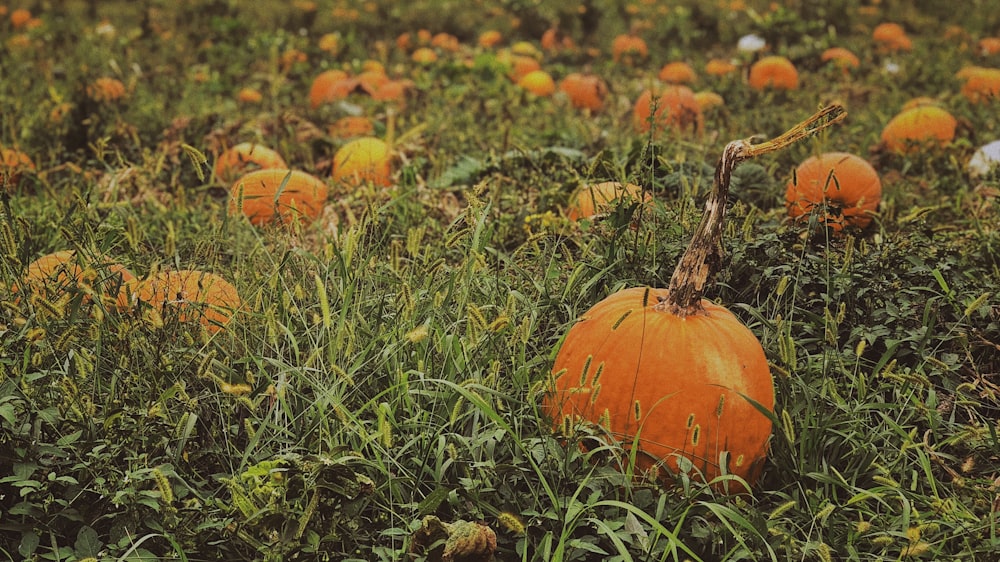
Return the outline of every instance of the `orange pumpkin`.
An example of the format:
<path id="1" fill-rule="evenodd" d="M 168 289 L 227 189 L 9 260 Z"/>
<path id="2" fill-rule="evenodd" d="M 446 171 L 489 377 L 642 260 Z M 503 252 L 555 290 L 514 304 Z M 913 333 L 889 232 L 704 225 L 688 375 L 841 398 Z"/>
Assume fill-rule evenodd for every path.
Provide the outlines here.
<path id="1" fill-rule="evenodd" d="M 773 410 L 775 394 L 767 358 L 757 337 L 727 309 L 703 298 L 704 290 L 722 263 L 721 246 L 726 204 L 733 169 L 742 161 L 783 147 L 840 120 L 846 115 L 838 105 L 826 108 L 775 139 L 753 145 L 747 139 L 728 143 L 717 165 L 713 185 L 702 219 L 666 290 L 642 287 L 620 290 L 594 305 L 567 332 L 556 355 L 542 409 L 567 434 L 582 422 L 599 428 L 636 457 L 636 467 L 642 470 L 662 464 L 672 472 L 695 468 L 709 482 L 726 472 L 739 476 L 751 486 L 762 472 L 772 428 L 770 418 L 761 411 Z"/>
<path id="2" fill-rule="evenodd" d="M 881 141 L 889 151 L 900 153 L 911 152 L 923 147 L 945 146 L 953 140 L 957 125 L 957 120 L 945 109 L 932 105 L 921 105 L 903 111 L 892 118 L 886 125 L 881 134 Z"/>
<path id="3" fill-rule="evenodd" d="M 363 116 L 345 116 L 340 118 L 328 127 L 328 133 L 332 136 L 340 138 L 347 138 L 363 136 L 370 136 L 375 133 L 375 128 L 374 124 L 370 118 Z"/>
<path id="4" fill-rule="evenodd" d="M 648 47 L 645 41 L 641 37 L 631 34 L 622 34 L 615 37 L 612 42 L 612 55 L 615 62 L 631 66 L 635 65 L 645 59 L 648 55 Z"/>
<path id="5" fill-rule="evenodd" d="M 853 69 L 857 69 L 860 65 L 860 61 L 856 54 L 845 48 L 839 47 L 832 47 L 824 51 L 821 55 L 821 61 L 830 63 L 842 70 L 845 74 Z"/>
<path id="6" fill-rule="evenodd" d="M 685 86 L 675 85 L 654 90 L 648 89 L 642 92 L 635 102 L 633 109 L 633 124 L 638 131 L 644 133 L 649 132 L 651 123 L 656 126 L 656 131 L 665 128 L 672 128 L 682 132 L 693 132 L 700 133 L 703 128 L 704 119 L 700 106 L 691 89 Z M 655 116 L 651 118 L 653 114 L 652 105 L 654 94 L 657 99 Z"/>
<path id="7" fill-rule="evenodd" d="M 716 108 L 722 107 L 726 104 L 724 98 L 718 93 L 710 91 L 699 91 L 694 94 L 695 99 L 703 113 L 707 112 Z"/>
<path id="8" fill-rule="evenodd" d="M 95 101 L 102 103 L 112 103 L 122 100 L 126 95 L 126 86 L 119 80 L 112 77 L 99 77 L 86 87 L 88 97 Z"/>
<path id="9" fill-rule="evenodd" d="M 541 70 L 541 66 L 538 60 L 531 56 L 512 54 L 508 59 L 510 66 L 508 73 L 509 78 L 516 83 L 522 78 L 528 74 L 535 71 Z"/>
<path id="10" fill-rule="evenodd" d="M 788 214 L 793 219 L 806 220 L 818 205 L 824 210 L 820 222 L 839 234 L 847 225 L 863 229 L 870 223 L 880 201 L 882 190 L 880 178 L 876 170 L 863 158 L 849 153 L 839 152 L 830 152 L 808 158 L 799 165 L 786 186 L 785 203 Z"/>
<path id="11" fill-rule="evenodd" d="M 766 356 L 756 336 L 725 308 L 703 299 L 700 311 L 682 317 L 661 307 L 669 295 L 668 290 L 638 287 L 622 290 L 597 303 L 574 324 L 564 338 L 553 365 L 554 382 L 544 408 L 560 425 L 572 425 L 583 419 L 600 425 L 627 448 L 638 447 L 637 466 L 645 471 L 661 460 L 673 474 L 684 470 L 682 457 L 691 462 L 709 482 L 721 474 L 723 468 L 753 484 L 763 470 L 772 424 L 748 399 L 754 400 L 769 410 L 774 407 L 774 388 Z"/>
<path id="12" fill-rule="evenodd" d="M 239 102 L 247 104 L 259 104 L 263 99 L 263 95 L 259 90 L 247 87 L 240 89 L 237 95 L 237 98 Z"/>
<path id="13" fill-rule="evenodd" d="M 438 58 L 436 51 L 429 47 L 420 47 L 413 51 L 411 55 L 411 60 L 419 64 L 426 65 L 436 62 Z"/>
<path id="14" fill-rule="evenodd" d="M 275 151 L 262 145 L 246 142 L 232 146 L 221 153 L 216 160 L 214 171 L 215 177 L 227 185 L 242 175 L 257 169 L 288 168 L 285 160 Z"/>
<path id="15" fill-rule="evenodd" d="M 340 147 L 334 155 L 332 177 L 335 182 L 356 186 L 366 182 L 370 182 L 378 186 L 387 186 L 391 184 L 391 153 L 389 145 L 380 139 L 369 137 L 363 137 L 351 141 Z"/>
<path id="16" fill-rule="evenodd" d="M 738 70 L 738 66 L 730 61 L 722 59 L 710 59 L 705 66 L 705 72 L 712 76 L 721 77 L 732 73 Z"/>
<path id="17" fill-rule="evenodd" d="M 902 26 L 896 23 L 890 22 L 885 22 L 876 26 L 873 30 L 872 37 L 879 51 L 884 52 L 912 51 L 912 42 Z"/>
<path id="18" fill-rule="evenodd" d="M 694 82 L 698 76 L 690 65 L 684 62 L 678 61 L 665 64 L 659 71 L 658 77 L 661 81 L 672 84 L 688 84 Z"/>
<path id="19" fill-rule="evenodd" d="M 499 30 L 488 30 L 481 33 L 478 38 L 477 43 L 480 47 L 487 48 L 492 48 L 501 42 L 503 38 Z"/>
<path id="20" fill-rule="evenodd" d="M 13 192 L 19 184 L 22 175 L 25 171 L 32 172 L 36 169 L 34 163 L 28 155 L 16 149 L 0 148 L 0 189 L 5 188 L 9 192 Z"/>
<path id="21" fill-rule="evenodd" d="M 597 215 L 611 211 L 619 201 L 649 201 L 653 198 L 648 192 L 644 194 L 642 187 L 632 184 L 622 184 L 618 182 L 609 181 L 581 187 L 571 196 L 566 211 L 566 216 L 571 220 L 579 220 L 585 218 L 593 218 Z"/>
<path id="22" fill-rule="evenodd" d="M 748 78 L 748 83 L 751 88 L 758 90 L 774 89 L 779 90 L 796 90 L 799 86 L 799 78 L 797 70 L 794 65 L 788 58 L 778 55 L 764 56 L 751 65 Z"/>
<path id="23" fill-rule="evenodd" d="M 316 219 L 320 214 L 328 196 L 328 189 L 325 183 L 311 175 L 301 171 L 284 169 L 264 169 L 248 173 L 233 183 L 230 189 L 229 210 L 230 215 L 241 213 L 248 217 L 252 224 L 259 226 L 275 223 L 283 224 L 294 220 L 308 222 Z"/>
<path id="24" fill-rule="evenodd" d="M 608 88 L 606 83 L 600 76 L 575 72 L 567 75 L 560 81 L 559 86 L 560 91 L 564 92 L 573 106 L 579 109 L 588 109 L 595 112 L 602 110 L 608 94 Z"/>
<path id="25" fill-rule="evenodd" d="M 1000 53 L 1000 37 L 986 37 L 979 40 L 977 44 L 978 53 L 983 56 L 991 56 Z"/>
<path id="26" fill-rule="evenodd" d="M 321 73 L 314 78 L 308 95 L 311 107 L 315 109 L 326 103 L 333 102 L 345 98 L 358 87 L 358 82 L 350 78 L 346 71 L 338 69 L 331 69 Z"/>
<path id="27" fill-rule="evenodd" d="M 195 270 L 173 270 L 161 272 L 151 277 L 141 280 L 133 280 L 128 287 L 132 302 L 143 301 L 162 313 L 169 311 L 175 314 L 180 322 L 199 321 L 209 333 L 216 333 L 225 327 L 242 305 L 237 289 L 222 277 L 211 273 Z"/>
<path id="28" fill-rule="evenodd" d="M 56 299 L 65 291 L 74 288 L 84 291 L 83 303 L 90 302 L 90 297 L 86 294 L 93 290 L 99 290 L 115 303 L 123 303 L 128 301 L 124 286 L 135 277 L 127 268 L 103 255 L 89 256 L 79 255 L 73 250 L 63 250 L 44 255 L 29 264 L 23 279 L 10 288 L 12 294 L 23 292 L 37 295 L 43 298 Z"/>
<path id="29" fill-rule="evenodd" d="M 983 103 L 1000 98 L 1000 69 L 995 68 L 973 67 L 961 70 L 964 81 L 961 91 L 963 95 L 972 103 Z"/>

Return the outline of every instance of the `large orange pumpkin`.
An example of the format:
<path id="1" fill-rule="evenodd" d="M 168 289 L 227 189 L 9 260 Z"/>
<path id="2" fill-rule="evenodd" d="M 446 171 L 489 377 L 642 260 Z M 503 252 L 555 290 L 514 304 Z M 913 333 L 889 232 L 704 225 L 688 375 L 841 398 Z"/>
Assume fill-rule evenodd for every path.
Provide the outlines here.
<path id="1" fill-rule="evenodd" d="M 161 272 L 151 277 L 141 280 L 133 280 L 129 285 L 129 292 L 134 300 L 142 301 L 162 312 L 173 311 L 181 322 L 198 321 L 211 333 L 215 333 L 226 326 L 235 312 L 241 307 L 241 301 L 237 289 L 222 277 L 211 273 L 195 270 L 173 270 Z"/>
<path id="2" fill-rule="evenodd" d="M 282 224 L 296 220 L 305 222 L 315 220 L 320 214 L 328 196 L 328 187 L 324 182 L 309 174 L 298 170 L 278 169 L 265 169 L 248 173 L 233 183 L 230 189 L 229 211 L 231 215 L 241 212 L 248 217 L 251 223 L 258 226 L 274 223 Z"/>
<path id="3" fill-rule="evenodd" d="M 845 226 L 865 227 L 870 223 L 880 201 L 882 190 L 880 177 L 875 169 L 863 158 L 849 153 L 839 152 L 830 152 L 808 158 L 800 164 L 787 184 L 785 198 L 788 215 L 794 219 L 805 220 L 817 206 L 822 206 L 824 211 L 820 221 L 836 232 L 842 232 Z"/>
<path id="4" fill-rule="evenodd" d="M 643 91 L 637 99 L 633 108 L 633 123 L 638 132 L 649 132 L 651 123 L 656 126 L 656 130 L 664 128 L 672 128 L 682 132 L 693 132 L 700 133 L 703 128 L 704 120 L 701 108 L 691 89 L 681 85 L 671 85 L 656 90 L 648 89 Z M 654 94 L 657 98 L 655 116 L 651 119 Z"/>
<path id="5" fill-rule="evenodd" d="M 585 218 L 592 218 L 599 214 L 608 212 L 613 209 L 617 201 L 629 201 L 634 202 L 651 200 L 651 196 L 648 192 L 644 194 L 642 187 L 632 184 L 623 184 L 619 182 L 607 181 L 581 187 L 571 196 L 566 211 L 566 216 L 571 220 L 577 220 Z"/>
<path id="6" fill-rule="evenodd" d="M 580 423 L 599 426 L 622 447 L 636 455 L 636 467 L 641 470 L 662 465 L 672 472 L 695 468 L 709 482 L 724 473 L 739 475 L 751 486 L 762 472 L 772 427 L 767 414 L 774 407 L 774 385 L 762 346 L 752 332 L 725 308 L 701 297 L 722 262 L 721 246 L 726 200 L 732 172 L 740 162 L 785 146 L 842 119 L 846 115 L 840 107 L 832 105 L 772 141 L 753 146 L 748 140 L 729 142 L 716 166 L 715 181 L 702 219 L 666 290 L 641 287 L 618 291 L 593 306 L 567 332 L 555 358 L 549 388 L 543 400 L 543 408 L 556 427 L 570 432 Z"/>
<path id="7" fill-rule="evenodd" d="M 881 134 L 881 139 L 886 148 L 890 151 L 900 153 L 909 152 L 929 146 L 947 146 L 954 138 L 957 125 L 957 120 L 945 109 L 932 105 L 921 105 L 903 111 L 892 118 L 886 125 Z"/>
<path id="8" fill-rule="evenodd" d="M 235 145 L 222 152 L 216 160 L 214 171 L 215 177 L 227 185 L 242 175 L 257 169 L 287 168 L 287 164 L 280 154 L 270 148 L 254 143 L 247 142 Z"/>

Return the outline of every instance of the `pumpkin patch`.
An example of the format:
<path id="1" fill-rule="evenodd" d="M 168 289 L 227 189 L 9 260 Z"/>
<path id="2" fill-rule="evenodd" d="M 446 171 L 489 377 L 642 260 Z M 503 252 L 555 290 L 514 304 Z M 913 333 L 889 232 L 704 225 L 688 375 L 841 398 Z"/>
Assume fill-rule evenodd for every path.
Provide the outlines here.
<path id="1" fill-rule="evenodd" d="M 294 0 L 290 2 L 61 0 L 0 2 L 0 554 L 29 561 L 498 561 L 993 560 L 997 556 L 1000 390 L 1000 88 L 1000 12 L 989 2 L 698 0 Z"/>

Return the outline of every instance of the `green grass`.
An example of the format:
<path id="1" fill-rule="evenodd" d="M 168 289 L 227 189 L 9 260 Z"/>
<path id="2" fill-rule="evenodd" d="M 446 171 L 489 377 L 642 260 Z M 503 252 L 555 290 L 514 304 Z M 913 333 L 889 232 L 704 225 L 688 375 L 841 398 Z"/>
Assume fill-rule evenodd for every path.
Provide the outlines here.
<path id="1" fill-rule="evenodd" d="M 59 249 L 111 256 L 141 277 L 160 268 L 205 269 L 233 281 L 246 305 L 219 334 L 143 306 L 117 311 L 84 286 L 46 297 L 19 298 L 0 290 L 0 555 L 16 560 L 405 560 L 425 517 L 483 522 L 497 533 L 497 560 L 991 560 L 1000 549 L 996 515 L 1000 349 L 998 177 L 972 182 L 963 167 L 975 148 L 997 137 L 996 102 L 973 106 L 961 96 L 953 73 L 967 64 L 999 65 L 942 36 L 945 24 L 963 24 L 972 38 L 988 35 L 997 18 L 983 7 L 945 15 L 928 3 L 886 2 L 893 16 L 860 15 L 857 2 L 789 2 L 777 12 L 708 11 L 691 2 L 650 4 L 631 16 L 619 2 L 497 3 L 496 10 L 523 18 L 520 30 L 496 16 L 507 42 L 538 40 L 531 27 L 558 17 L 581 44 L 606 53 L 549 55 L 543 64 L 556 78 L 588 65 L 611 84 L 607 112 L 586 116 L 559 99 L 536 99 L 509 83 L 497 55 L 471 45 L 488 24 L 486 3 L 414 2 L 409 14 L 396 2 L 321 2 L 314 21 L 290 6 L 207 1 L 152 4 L 149 21 L 130 3 L 100 3 L 97 14 L 115 23 L 117 36 L 99 36 L 81 1 L 41 16 L 44 26 L 28 32 L 32 47 L 17 47 L 7 18 L 0 24 L 0 144 L 27 151 L 38 166 L 0 207 L 0 287 L 16 283 L 34 258 Z M 724 240 L 727 261 L 708 297 L 726 305 L 757 334 L 772 366 L 777 396 L 770 456 L 753 494 L 728 498 L 686 473 L 671 487 L 634 478 L 614 443 L 586 450 L 553 431 L 540 401 L 560 340 L 576 317 L 616 289 L 645 284 L 664 286 L 697 224 L 719 152 L 728 140 L 779 133 L 834 98 L 848 105 L 848 120 L 808 141 L 744 165 L 735 173 Z M 259 229 L 226 213 L 226 191 L 205 175 L 219 144 L 253 139 L 275 148 L 295 167 L 325 178 L 333 152 L 346 141 L 324 134 L 327 123 L 353 112 L 374 117 L 378 137 L 392 137 L 398 155 L 392 190 L 333 185 L 323 219 L 309 226 Z M 739 79 L 702 78 L 697 87 L 721 93 L 727 106 L 706 116 L 705 136 L 647 138 L 631 129 L 631 103 L 666 61 L 684 58 L 699 70 L 710 56 L 732 56 L 736 39 L 758 32 L 799 65 L 804 88 L 785 94 L 751 92 Z M 884 196 L 875 225 L 842 238 L 785 220 L 784 185 L 798 161 L 825 149 L 868 156 L 883 177 Z M 935 96 L 961 121 L 957 140 L 945 150 L 903 157 L 874 151 L 882 127 L 910 97 Z M 417 84 L 404 108 L 360 96 L 311 111 L 306 97 L 312 77 L 329 67 L 359 68 L 369 58 Z M 605 179 L 644 185 L 657 200 L 650 210 L 622 207 L 601 221 L 569 224 L 559 216 L 572 190 Z M 455 33 L 469 49 L 419 68 L 393 46 L 398 34 L 420 28 Z M 905 22 L 916 43 L 897 77 L 884 74 L 866 31 L 884 18 Z M 643 67 L 616 65 L 607 54 L 611 39 L 645 16 L 652 55 Z M 119 76 L 131 91 L 124 104 L 104 107 L 85 100 L 85 84 L 99 75 Z M 850 81 L 818 65 L 818 53 L 832 44 L 855 49 L 864 65 Z M 581 3 L 604 14 L 592 35 L 582 36 Z M 329 31 L 341 33 L 341 52 L 319 52 L 315 39 Z M 245 85 L 265 93 L 260 106 L 238 104 L 235 95 Z M 309 61 L 282 69 L 279 56 L 291 47 L 307 53 Z M 62 101 L 74 104 L 70 120 L 52 124 L 49 112 Z M 413 560 L 441 560 L 443 544 L 408 554 Z"/>

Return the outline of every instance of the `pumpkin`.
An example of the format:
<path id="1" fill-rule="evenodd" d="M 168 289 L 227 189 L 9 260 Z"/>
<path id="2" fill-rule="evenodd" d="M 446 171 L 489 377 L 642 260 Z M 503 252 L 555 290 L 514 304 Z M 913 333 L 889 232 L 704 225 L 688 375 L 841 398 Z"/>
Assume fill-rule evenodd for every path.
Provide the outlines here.
<path id="1" fill-rule="evenodd" d="M 923 105 L 904 110 L 892 118 L 883 129 L 880 140 L 889 151 L 898 153 L 911 152 L 921 148 L 947 145 L 954 139 L 957 124 L 957 120 L 946 110 L 940 107 L 932 105 Z"/>
<path id="2" fill-rule="evenodd" d="M 86 91 L 89 98 L 97 102 L 104 103 L 112 103 L 122 100 L 126 95 L 126 86 L 119 80 L 112 77 L 99 77 L 87 86 Z"/>
<path id="3" fill-rule="evenodd" d="M 901 25 L 891 22 L 885 22 L 876 26 L 873 30 L 872 37 L 879 51 L 884 52 L 912 51 L 912 42 Z"/>
<path id="4" fill-rule="evenodd" d="M 526 74 L 519 79 L 517 83 L 518 86 L 540 97 L 547 97 L 553 94 L 556 89 L 555 83 L 551 76 L 545 70 L 536 70 Z"/>
<path id="5" fill-rule="evenodd" d="M 672 128 L 682 132 L 692 132 L 701 133 L 704 122 L 702 111 L 691 89 L 681 85 L 673 85 L 661 88 L 644 90 L 637 99 L 633 108 L 633 124 L 638 131 L 644 133 L 649 132 L 651 124 L 656 125 L 656 131 L 665 128 Z M 652 112 L 652 102 L 654 94 L 657 99 L 655 116 L 651 118 Z"/>
<path id="6" fill-rule="evenodd" d="M 860 61 L 856 54 L 845 48 L 839 47 L 832 47 L 822 52 L 820 57 L 821 61 L 829 63 L 840 69 L 846 74 L 853 69 L 857 69 L 860 65 Z"/>
<path id="7" fill-rule="evenodd" d="M 245 142 L 233 146 L 225 150 L 217 157 L 213 171 L 217 179 L 226 184 L 230 183 L 242 175 L 257 169 L 288 168 L 285 160 L 275 151 L 265 146 L 249 142 Z"/>
<path id="8" fill-rule="evenodd" d="M 648 55 L 648 47 L 645 41 L 639 36 L 632 34 L 621 34 L 612 39 L 612 55 L 614 62 L 632 66 L 645 59 Z"/>
<path id="9" fill-rule="evenodd" d="M 695 99 L 703 113 L 707 112 L 716 108 L 722 107 L 726 104 L 724 98 L 718 93 L 710 91 L 699 91 L 694 94 Z"/>
<path id="10" fill-rule="evenodd" d="M 961 90 L 962 94 L 972 103 L 983 103 L 995 99 L 1000 98 L 1000 69 L 992 68 L 973 67 L 972 69 L 967 71 L 964 76 L 964 83 Z"/>
<path id="11" fill-rule="evenodd" d="M 328 127 L 328 133 L 332 136 L 340 138 L 347 138 L 365 136 L 371 136 L 375 131 L 375 126 L 371 119 L 365 116 L 344 116 L 337 120 Z"/>
<path id="12" fill-rule="evenodd" d="M 748 82 L 749 86 L 756 90 L 774 89 L 779 90 L 796 90 L 799 86 L 799 78 L 797 70 L 794 65 L 788 58 L 778 55 L 764 56 L 752 64 L 749 71 Z"/>
<path id="13" fill-rule="evenodd" d="M 600 111 L 604 108 L 604 104 L 608 94 L 608 88 L 606 83 L 600 76 L 575 72 L 566 75 L 559 83 L 559 90 L 566 94 L 571 104 L 577 109 L 587 109 L 594 112 Z"/>
<path id="14" fill-rule="evenodd" d="M 323 72 L 316 76 L 311 83 L 308 96 L 311 108 L 315 109 L 326 103 L 333 102 L 345 98 L 358 87 L 358 82 L 350 78 L 346 71 L 338 69 L 332 69 Z"/>
<path id="15" fill-rule="evenodd" d="M 859 156 L 842 152 L 830 152 L 808 158 L 797 167 L 786 187 L 785 203 L 788 214 L 792 219 L 806 220 L 817 206 L 822 206 L 824 210 L 820 222 L 831 228 L 834 232 L 839 233 L 847 226 L 863 228 L 869 224 L 881 198 L 882 189 L 879 175 L 869 162 Z"/>
<path id="16" fill-rule="evenodd" d="M 566 215 L 570 220 L 589 219 L 612 210 L 619 201 L 650 201 L 652 197 L 649 193 L 643 193 L 642 187 L 632 184 L 622 184 L 618 182 L 609 181 L 581 187 L 571 195 L 566 211 Z"/>
<path id="17" fill-rule="evenodd" d="M 12 11 L 9 18 L 11 24 L 14 29 L 20 29 L 27 26 L 28 22 L 32 20 L 32 13 L 27 9 L 19 8 Z"/>
<path id="18" fill-rule="evenodd" d="M 665 64 L 659 71 L 658 77 L 661 81 L 672 84 L 688 84 L 695 81 L 697 77 L 696 73 L 691 66 L 684 62 L 679 61 L 676 61 Z"/>
<path id="19" fill-rule="evenodd" d="M 516 83 L 520 81 L 525 76 L 532 72 L 541 70 L 540 62 L 532 56 L 514 54 L 509 56 L 508 60 L 510 67 L 507 74 L 512 81 Z"/>
<path id="20" fill-rule="evenodd" d="M 985 56 L 991 56 L 1000 53 L 1000 37 L 987 37 L 980 39 L 977 43 L 977 50 L 980 55 Z"/>
<path id="21" fill-rule="evenodd" d="M 978 148 L 970 159 L 967 164 L 967 171 L 972 179 L 980 179 L 996 171 L 1000 166 L 1000 140 L 995 140 Z"/>
<path id="22" fill-rule="evenodd" d="M 175 314 L 180 322 L 200 322 L 209 333 L 216 333 L 225 327 L 242 304 L 237 289 L 222 277 L 211 273 L 195 270 L 171 270 L 164 271 L 142 280 L 133 280 L 128 287 L 130 295 L 130 305 L 140 301 L 145 302 L 162 313 L 169 311 Z"/>
<path id="23" fill-rule="evenodd" d="M 308 222 L 316 219 L 321 212 L 328 195 L 328 189 L 325 183 L 311 175 L 301 171 L 284 169 L 265 169 L 251 172 L 243 176 L 233 183 L 230 189 L 229 210 L 230 215 L 241 213 L 246 216 L 253 225 L 260 226 L 274 223 L 282 224 L 294 221 Z"/>
<path id="24" fill-rule="evenodd" d="M 705 66 L 705 73 L 712 76 L 721 77 L 732 73 L 740 69 L 737 65 L 730 61 L 716 58 L 708 61 Z"/>
<path id="25" fill-rule="evenodd" d="M 25 171 L 32 172 L 36 169 L 34 163 L 28 155 L 16 149 L 0 148 L 0 189 L 4 189 L 9 192 L 13 192 L 19 185 L 22 175 Z"/>
<path id="26" fill-rule="evenodd" d="M 263 98 L 262 93 L 256 89 L 247 87 L 240 89 L 237 95 L 237 98 L 239 102 L 247 104 L 257 104 L 261 102 Z"/>
<path id="27" fill-rule="evenodd" d="M 83 303 L 91 302 L 90 293 L 97 289 L 110 300 L 117 303 L 127 302 L 125 287 L 135 276 L 124 266 L 101 254 L 91 256 L 81 255 L 73 250 L 63 250 L 41 256 L 27 266 L 24 278 L 10 288 L 12 294 L 23 292 L 37 295 L 42 298 L 57 299 L 63 292 L 75 288 L 84 292 Z"/>
<path id="28" fill-rule="evenodd" d="M 501 32 L 497 30 L 487 30 L 480 34 L 477 40 L 477 44 L 481 47 L 489 49 L 494 47 L 500 43 L 503 38 Z"/>
<path id="29" fill-rule="evenodd" d="M 353 186 L 368 182 L 378 186 L 387 186 L 391 184 L 391 152 L 388 144 L 381 140 L 373 137 L 363 137 L 351 141 L 340 147 L 334 155 L 332 176 L 334 181 L 338 183 L 343 183 Z"/>
<path id="30" fill-rule="evenodd" d="M 702 219 L 666 290 L 644 287 L 624 289 L 605 298 L 581 316 L 566 333 L 556 355 L 542 407 L 557 429 L 569 434 L 581 424 L 598 427 L 628 451 L 635 453 L 636 467 L 644 471 L 664 465 L 672 474 L 693 467 L 709 482 L 726 473 L 738 475 L 751 487 L 762 472 L 772 428 L 770 418 L 759 410 L 774 409 L 774 385 L 763 348 L 753 333 L 725 308 L 701 297 L 722 261 L 721 246 L 726 199 L 733 169 L 742 161 L 782 147 L 842 119 L 845 114 L 841 107 L 832 105 L 774 140 L 754 146 L 747 139 L 728 143 L 716 167 L 715 180 Z M 727 490 L 725 481 L 715 483 L 718 489 Z M 670 474 L 659 473 L 666 483 Z"/>
<path id="31" fill-rule="evenodd" d="M 438 56 L 434 49 L 427 47 L 420 47 L 411 52 L 411 60 L 416 63 L 423 65 L 432 64 L 438 60 Z"/>

